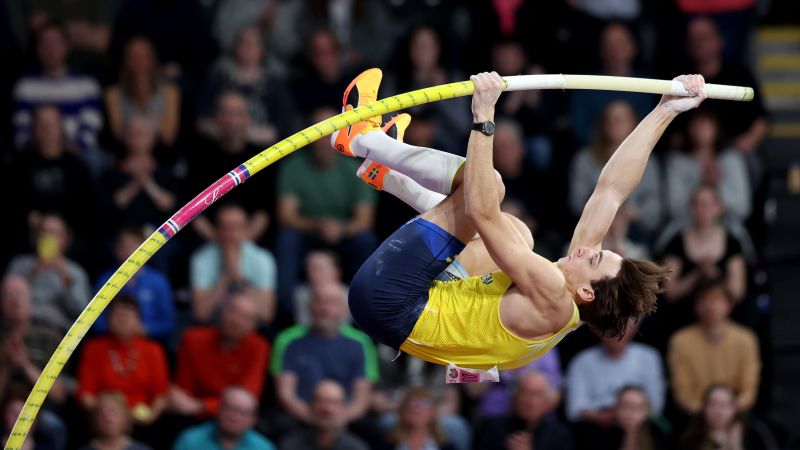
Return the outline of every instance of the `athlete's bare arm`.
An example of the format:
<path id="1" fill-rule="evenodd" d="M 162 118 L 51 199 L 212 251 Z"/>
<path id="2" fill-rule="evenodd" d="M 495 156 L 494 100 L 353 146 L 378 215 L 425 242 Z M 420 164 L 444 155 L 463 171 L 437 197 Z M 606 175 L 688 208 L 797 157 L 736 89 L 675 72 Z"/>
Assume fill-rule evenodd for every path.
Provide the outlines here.
<path id="1" fill-rule="evenodd" d="M 528 298 L 537 301 L 537 309 L 547 322 L 558 321 L 562 325 L 565 316 L 572 313 L 572 304 L 564 301 L 564 278 L 560 271 L 554 267 L 550 261 L 532 252 L 528 241 L 522 236 L 513 222 L 500 211 L 498 186 L 492 160 L 493 138 L 474 131 L 470 135 L 464 172 L 464 188 L 466 215 L 476 228 L 493 260 L 501 270 L 510 276 L 519 291 Z M 471 77 L 475 87 L 472 105 L 474 122 L 492 121 L 494 117 L 494 105 L 503 88 L 502 79 L 495 73 L 484 73 Z"/>
<path id="2" fill-rule="evenodd" d="M 586 246 L 598 250 L 620 206 L 638 185 L 645 170 L 648 158 L 656 143 L 672 120 L 680 113 L 697 107 L 706 97 L 703 78 L 699 75 L 679 76 L 692 97 L 674 97 L 665 95 L 657 107 L 642 121 L 613 154 L 603 169 L 593 193 L 587 202 L 574 232 L 568 253 L 572 254 L 579 246 Z"/>

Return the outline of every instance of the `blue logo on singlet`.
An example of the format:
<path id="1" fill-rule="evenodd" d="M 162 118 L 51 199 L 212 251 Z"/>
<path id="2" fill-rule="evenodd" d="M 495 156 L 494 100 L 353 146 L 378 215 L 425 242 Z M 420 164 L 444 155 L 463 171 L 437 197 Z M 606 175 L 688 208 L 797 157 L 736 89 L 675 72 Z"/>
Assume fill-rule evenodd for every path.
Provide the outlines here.
<path id="1" fill-rule="evenodd" d="M 481 278 L 483 284 L 488 285 L 493 283 L 493 277 L 491 273 L 484 275 Z"/>

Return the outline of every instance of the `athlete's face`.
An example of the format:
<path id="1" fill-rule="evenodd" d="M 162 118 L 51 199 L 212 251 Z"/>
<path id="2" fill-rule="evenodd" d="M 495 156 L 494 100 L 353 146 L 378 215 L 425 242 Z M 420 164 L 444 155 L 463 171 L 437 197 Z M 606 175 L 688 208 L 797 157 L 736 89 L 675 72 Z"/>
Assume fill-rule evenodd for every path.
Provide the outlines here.
<path id="1" fill-rule="evenodd" d="M 590 301 L 594 299 L 594 293 L 590 286 L 592 282 L 608 277 L 613 278 L 619 271 L 623 257 L 609 250 L 597 251 L 591 248 L 582 246 L 572 253 L 558 260 L 557 264 L 564 274 L 569 289 L 576 292 L 583 300 Z"/>

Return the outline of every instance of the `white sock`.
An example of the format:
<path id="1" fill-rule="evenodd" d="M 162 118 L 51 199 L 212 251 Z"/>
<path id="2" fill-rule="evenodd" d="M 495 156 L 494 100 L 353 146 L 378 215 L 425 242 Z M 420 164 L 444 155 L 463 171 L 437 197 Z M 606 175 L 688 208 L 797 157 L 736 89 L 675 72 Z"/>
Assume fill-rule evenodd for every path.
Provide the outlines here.
<path id="1" fill-rule="evenodd" d="M 414 209 L 419 213 L 425 212 L 433 208 L 446 198 L 445 195 L 425 188 L 409 177 L 395 170 L 390 170 L 384 177 L 383 191 L 390 193 Z"/>
<path id="2" fill-rule="evenodd" d="M 382 132 L 370 132 L 355 137 L 351 143 L 350 148 L 356 155 L 379 163 L 408 176 L 414 181 L 426 189 L 442 194 L 447 195 L 451 194 L 452 182 L 458 170 L 464 162 L 465 158 L 434 149 L 413 146 L 399 142 Z"/>

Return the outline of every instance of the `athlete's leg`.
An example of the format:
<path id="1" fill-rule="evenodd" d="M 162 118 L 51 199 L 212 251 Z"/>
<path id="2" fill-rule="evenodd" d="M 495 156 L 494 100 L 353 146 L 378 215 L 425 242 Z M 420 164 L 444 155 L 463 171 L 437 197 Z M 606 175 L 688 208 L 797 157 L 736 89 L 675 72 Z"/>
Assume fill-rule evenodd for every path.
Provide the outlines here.
<path id="1" fill-rule="evenodd" d="M 448 196 L 453 190 L 453 181 L 465 161 L 463 157 L 434 149 L 414 146 L 397 141 L 377 129 L 376 130 L 361 134 L 354 138 L 350 146 L 354 154 L 363 158 L 372 160 L 380 164 L 387 166 L 408 176 L 425 188 Z"/>
<path id="2" fill-rule="evenodd" d="M 445 195 L 425 188 L 406 175 L 370 160 L 365 160 L 355 174 L 371 187 L 391 194 L 405 203 L 420 213 L 430 210 L 445 199 Z"/>

